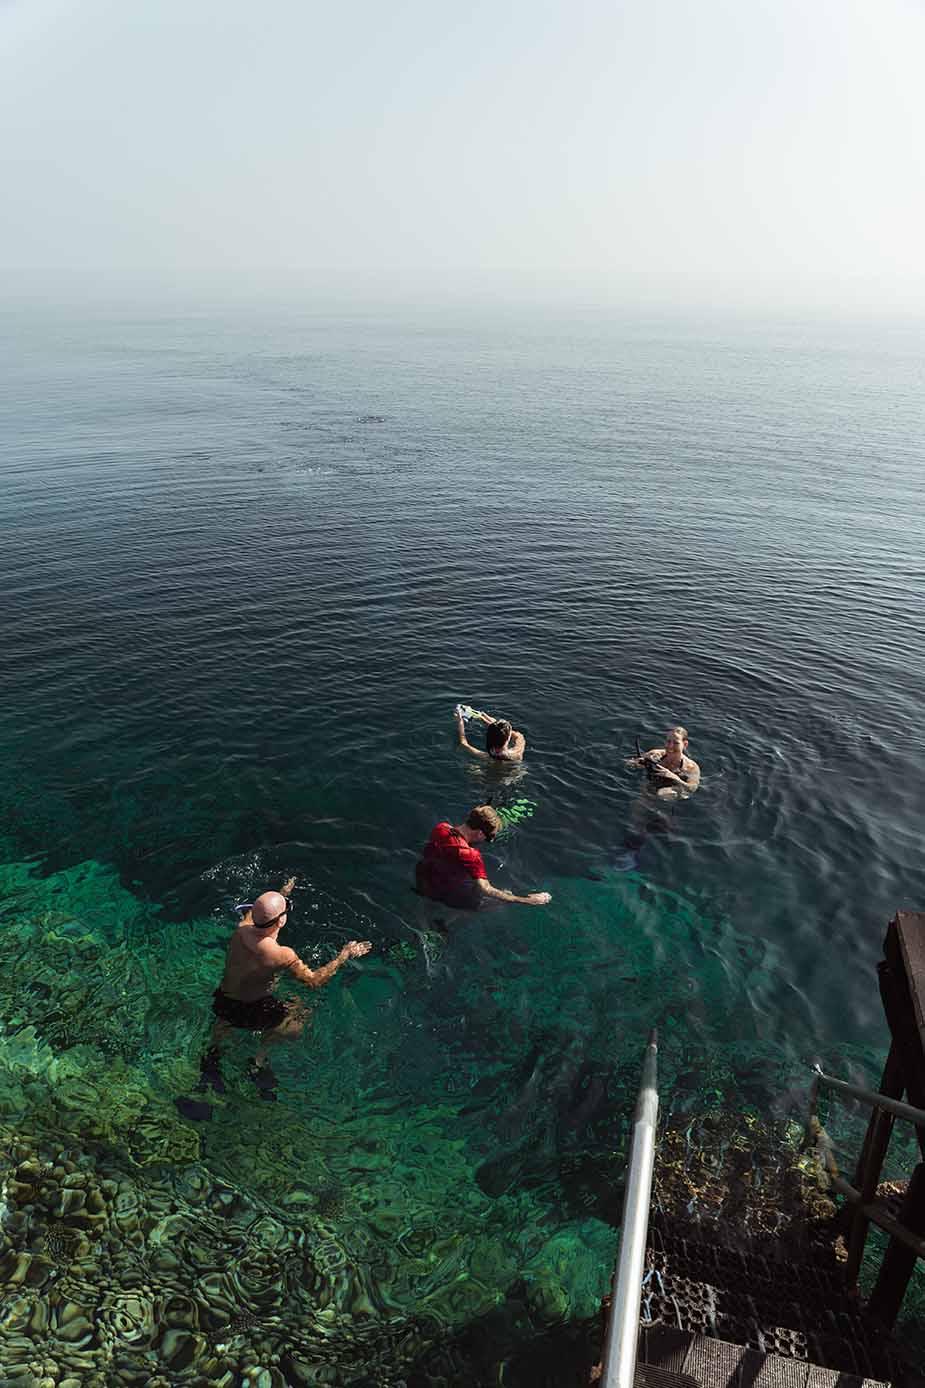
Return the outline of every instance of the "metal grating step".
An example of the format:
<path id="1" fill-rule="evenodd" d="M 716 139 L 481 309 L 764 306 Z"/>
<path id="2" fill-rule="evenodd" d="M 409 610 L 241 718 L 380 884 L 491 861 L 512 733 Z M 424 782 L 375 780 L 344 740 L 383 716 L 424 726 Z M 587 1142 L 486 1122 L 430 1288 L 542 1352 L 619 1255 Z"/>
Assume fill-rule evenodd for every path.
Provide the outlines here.
<path id="1" fill-rule="evenodd" d="M 676 1373 L 666 1369 L 641 1363 L 637 1363 L 634 1379 L 634 1388 L 698 1388 L 696 1381 L 689 1375 Z"/>
<path id="2" fill-rule="evenodd" d="M 826 1366 L 858 1380 L 888 1381 L 895 1375 L 889 1338 L 863 1318 L 858 1301 L 848 1295 L 839 1265 L 814 1262 L 801 1264 L 768 1255 L 768 1248 L 750 1241 L 737 1248 L 694 1239 L 656 1225 L 653 1243 L 648 1250 L 641 1309 L 642 1325 L 669 1327 L 703 1337 L 707 1342 L 739 1345 L 761 1358 L 772 1357 Z M 678 1363 L 672 1369 L 680 1373 L 684 1366 Z"/>
<path id="3" fill-rule="evenodd" d="M 656 1370 L 667 1376 L 667 1383 L 693 1385 L 697 1388 L 888 1388 L 884 1381 L 823 1368 L 805 1361 L 760 1352 L 714 1338 L 663 1327 L 646 1327 L 640 1335 L 639 1355 L 647 1370 Z M 640 1385 L 639 1373 L 635 1382 Z M 651 1388 L 659 1388 L 654 1381 Z"/>

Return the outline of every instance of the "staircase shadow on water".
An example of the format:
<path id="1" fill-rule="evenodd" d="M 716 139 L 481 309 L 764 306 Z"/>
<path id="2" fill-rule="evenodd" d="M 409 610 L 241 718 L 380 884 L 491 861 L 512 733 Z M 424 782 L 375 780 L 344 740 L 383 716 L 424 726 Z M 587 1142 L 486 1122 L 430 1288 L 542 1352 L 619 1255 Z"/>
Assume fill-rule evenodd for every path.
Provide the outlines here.
<path id="1" fill-rule="evenodd" d="M 507 1306 L 472 1322 L 427 1352 L 406 1373 L 407 1388 L 433 1388 L 433 1384 L 504 1384 L 506 1388 L 588 1388 L 593 1367 L 601 1359 L 603 1326 L 601 1318 L 544 1328 L 532 1325 L 522 1286 L 513 1288 Z M 375 1388 L 371 1383 L 361 1388 Z"/>

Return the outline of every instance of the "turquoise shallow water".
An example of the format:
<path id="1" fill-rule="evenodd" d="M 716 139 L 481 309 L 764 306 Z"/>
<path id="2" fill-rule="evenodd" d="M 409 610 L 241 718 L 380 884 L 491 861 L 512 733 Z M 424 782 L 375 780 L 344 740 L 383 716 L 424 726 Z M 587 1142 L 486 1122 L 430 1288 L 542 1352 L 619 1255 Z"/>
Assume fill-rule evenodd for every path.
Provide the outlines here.
<path id="1" fill-rule="evenodd" d="M 329 1243 L 362 1280 L 379 1320 L 417 1313 L 456 1335 L 489 1315 L 507 1354 L 550 1324 L 574 1325 L 593 1314 L 617 1240 L 621 1146 L 644 1035 L 659 1025 L 668 1109 L 799 1113 L 807 1058 L 820 1055 L 835 1072 L 875 1077 L 885 1042 L 873 968 L 893 910 L 923 904 L 921 694 L 925 664 L 925 553 L 921 544 L 922 328 L 628 321 L 469 314 L 194 313 L 6 314 L 2 322 L 0 576 L 6 645 L 0 727 L 2 1013 L 7 1120 L 72 1133 L 109 1103 L 101 1138 L 149 1174 L 191 1162 L 291 1219 L 300 1202 L 330 1214 Z M 300 874 L 291 942 L 319 963 L 349 937 L 372 938 L 375 952 L 320 994 L 310 1036 L 279 1060 L 280 1103 L 261 1105 L 234 1068 L 212 1125 L 175 1122 L 171 1100 L 189 1087 L 234 901 L 293 872 Z M 488 867 L 498 884 L 554 893 L 547 911 L 507 908 L 435 937 L 409 882 L 430 826 L 488 796 L 535 809 L 491 849 Z M 621 759 L 680 719 L 705 773 L 702 790 L 645 843 L 637 872 L 617 870 L 637 788 Z M 530 744 L 522 777 L 500 784 L 453 749 L 449 712 L 459 697 L 511 716 Z"/>

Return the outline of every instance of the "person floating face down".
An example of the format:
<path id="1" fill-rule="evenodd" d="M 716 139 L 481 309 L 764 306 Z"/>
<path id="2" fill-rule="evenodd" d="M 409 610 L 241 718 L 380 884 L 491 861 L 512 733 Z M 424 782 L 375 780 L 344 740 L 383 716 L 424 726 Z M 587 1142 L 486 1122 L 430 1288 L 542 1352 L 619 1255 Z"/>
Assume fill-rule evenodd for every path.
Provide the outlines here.
<path id="1" fill-rule="evenodd" d="M 494 719 L 486 713 L 474 712 L 473 716 L 486 724 L 486 749 L 482 750 L 469 742 L 466 736 L 465 721 L 458 709 L 455 714 L 458 742 L 470 755 L 485 761 L 516 763 L 522 762 L 525 748 L 525 738 L 522 732 L 515 730 L 507 720 Z"/>
<path id="2" fill-rule="evenodd" d="M 222 980 L 213 995 L 212 1009 L 215 1019 L 211 1046 L 201 1062 L 201 1089 L 210 1086 L 218 1092 L 225 1091 L 219 1067 L 221 1043 L 236 1029 L 260 1034 L 260 1044 L 250 1073 L 263 1097 L 274 1098 L 275 1078 L 266 1063 L 268 1047 L 277 1042 L 299 1038 L 304 1028 L 306 1015 L 303 1005 L 273 996 L 279 981 L 285 975 L 313 990 L 328 982 L 347 961 L 367 955 L 372 947 L 370 941 L 349 941 L 327 965 L 315 970 L 310 969 L 292 949 L 279 943 L 278 936 L 288 921 L 291 907 L 290 896 L 297 880 L 291 877 L 280 891 L 264 891 L 251 905 L 241 908 L 243 913 L 229 943 Z"/>
<path id="3" fill-rule="evenodd" d="M 520 896 L 490 884 L 478 844 L 492 842 L 503 826 L 500 816 L 490 805 L 479 805 L 472 810 L 464 823 L 457 825 L 444 821 L 436 825 L 416 867 L 416 890 L 423 896 L 457 910 L 476 910 L 486 905 L 503 902 L 536 906 L 547 905 L 551 899 L 549 892 L 535 892 Z"/>
<path id="4" fill-rule="evenodd" d="M 647 777 L 647 789 L 660 800 L 678 800 L 686 798 L 695 792 L 700 784 L 701 772 L 699 765 L 686 755 L 689 739 L 688 731 L 683 726 L 676 726 L 667 733 L 664 746 L 653 748 L 639 756 L 627 759 L 627 765 L 644 769 Z"/>

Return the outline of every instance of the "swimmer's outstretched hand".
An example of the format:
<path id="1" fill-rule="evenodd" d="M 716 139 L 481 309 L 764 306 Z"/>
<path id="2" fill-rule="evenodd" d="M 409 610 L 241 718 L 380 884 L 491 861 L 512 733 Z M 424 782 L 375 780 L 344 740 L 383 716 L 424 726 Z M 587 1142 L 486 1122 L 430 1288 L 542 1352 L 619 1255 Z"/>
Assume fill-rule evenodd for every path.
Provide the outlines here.
<path id="1" fill-rule="evenodd" d="M 350 941 L 343 947 L 347 958 L 358 958 L 364 956 L 370 952 L 373 944 L 369 941 Z"/>
<path id="2" fill-rule="evenodd" d="M 528 894 L 527 901 L 533 905 L 547 905 L 551 900 L 551 893 L 545 891 L 541 892 L 536 892 Z"/>
<path id="3" fill-rule="evenodd" d="M 293 875 L 284 883 L 281 889 L 281 894 L 288 897 L 294 889 L 296 884 L 297 878 Z"/>

